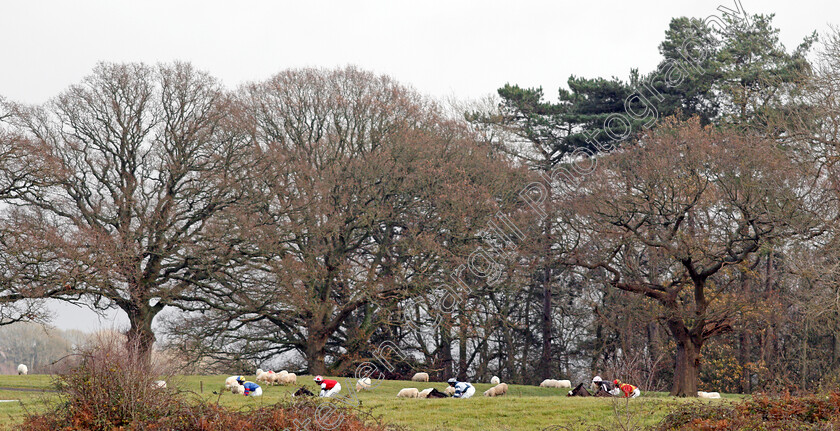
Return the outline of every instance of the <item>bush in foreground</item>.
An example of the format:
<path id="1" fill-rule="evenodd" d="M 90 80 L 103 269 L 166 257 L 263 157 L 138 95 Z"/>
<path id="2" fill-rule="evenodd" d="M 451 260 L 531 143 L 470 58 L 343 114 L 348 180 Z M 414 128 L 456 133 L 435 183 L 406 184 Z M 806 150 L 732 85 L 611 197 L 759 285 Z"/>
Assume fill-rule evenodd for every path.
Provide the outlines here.
<path id="1" fill-rule="evenodd" d="M 82 414 L 59 415 L 47 414 L 30 417 L 21 429 L 30 431 L 111 430 L 162 431 L 166 430 L 193 431 L 226 431 L 240 429 L 263 431 L 307 430 L 328 429 L 335 431 L 379 431 L 398 430 L 398 427 L 387 426 L 362 419 L 357 412 L 347 408 L 313 400 L 294 400 L 252 410 L 233 411 L 217 405 L 203 403 L 183 404 L 165 416 L 156 417 L 147 417 L 119 426 L 99 421 L 92 421 L 90 417 Z"/>
<path id="2" fill-rule="evenodd" d="M 233 411 L 217 405 L 209 404 L 174 389 L 170 379 L 167 389 L 158 387 L 154 382 L 166 374 L 153 364 L 143 361 L 123 344 L 115 340 L 101 340 L 98 344 L 80 354 L 78 363 L 57 379 L 56 386 L 59 392 L 60 401 L 54 410 L 45 414 L 29 415 L 20 429 L 32 431 L 81 430 L 88 431 L 131 430 L 228 431 L 232 429 L 265 430 L 329 429 L 336 431 L 382 431 L 394 428 L 377 423 L 368 414 L 325 401 L 312 399 L 296 399 L 253 410 Z"/>
<path id="3" fill-rule="evenodd" d="M 701 403 L 692 403 L 684 404 L 666 417 L 657 429 L 659 431 L 727 431 L 744 430 L 767 431 L 809 431 L 836 430 L 840 429 L 840 391 L 825 395 L 792 396 L 788 394 L 772 398 L 763 396 L 734 405 L 712 405 Z"/>

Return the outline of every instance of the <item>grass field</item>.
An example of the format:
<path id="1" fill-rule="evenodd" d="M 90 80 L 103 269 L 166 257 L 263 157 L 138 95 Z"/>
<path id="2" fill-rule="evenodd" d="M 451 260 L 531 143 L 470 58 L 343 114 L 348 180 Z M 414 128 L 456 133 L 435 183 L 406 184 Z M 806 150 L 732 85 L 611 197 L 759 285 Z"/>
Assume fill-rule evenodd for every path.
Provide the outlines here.
<path id="1" fill-rule="evenodd" d="M 664 393 L 643 393 L 641 397 L 626 403 L 619 399 L 565 397 L 568 390 L 543 388 L 534 386 L 510 385 L 508 394 L 504 397 L 488 398 L 481 396 L 482 392 L 493 385 L 476 383 L 477 395 L 470 399 L 398 399 L 394 396 L 402 388 L 415 387 L 421 390 L 428 387 L 445 388 L 447 383 L 419 383 L 407 381 L 383 381 L 374 390 L 361 392 L 354 398 L 348 394 L 348 385 L 354 384 L 347 379 L 339 378 L 343 388 L 341 393 L 348 404 L 369 410 L 385 422 L 398 424 L 413 430 L 539 430 L 554 426 L 562 426 L 582 431 L 597 424 L 608 429 L 616 429 L 618 417 L 625 422 L 628 410 L 635 425 L 646 426 L 657 424 L 676 404 L 688 401 L 669 397 Z M 179 377 L 169 382 L 169 386 L 193 393 L 206 401 L 238 409 L 272 404 L 289 396 L 297 387 L 263 386 L 264 396 L 257 398 L 238 396 L 221 391 L 226 376 L 192 375 Z M 13 391 L 0 389 L 0 400 L 20 400 L 20 402 L 0 402 L 0 423 L 12 427 L 23 422 L 26 411 L 35 412 L 51 408 L 58 398 L 54 393 Z M 51 389 L 49 375 L 11 376 L 0 376 L 0 388 Z M 298 376 L 298 383 L 317 393 L 316 388 L 310 376 Z M 736 395 L 724 395 L 724 400 L 695 401 L 699 403 L 718 403 L 741 398 Z"/>

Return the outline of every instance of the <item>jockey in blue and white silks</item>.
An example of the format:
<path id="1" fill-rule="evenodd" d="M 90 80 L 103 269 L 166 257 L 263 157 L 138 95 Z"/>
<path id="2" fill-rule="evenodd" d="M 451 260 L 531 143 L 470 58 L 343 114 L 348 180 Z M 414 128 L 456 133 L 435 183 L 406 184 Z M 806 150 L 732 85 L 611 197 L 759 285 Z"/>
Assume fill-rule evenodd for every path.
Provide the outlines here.
<path id="1" fill-rule="evenodd" d="M 448 380 L 449 384 L 455 388 L 455 393 L 452 397 L 465 399 L 471 397 L 475 392 L 475 388 L 470 383 L 464 382 L 458 382 L 454 377 Z"/>

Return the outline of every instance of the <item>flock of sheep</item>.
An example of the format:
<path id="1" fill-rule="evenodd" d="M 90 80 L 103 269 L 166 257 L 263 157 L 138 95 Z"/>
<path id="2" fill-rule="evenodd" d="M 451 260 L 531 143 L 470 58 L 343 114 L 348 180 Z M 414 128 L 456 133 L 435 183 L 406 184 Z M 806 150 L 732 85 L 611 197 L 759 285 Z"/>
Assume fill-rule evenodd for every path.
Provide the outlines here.
<path id="1" fill-rule="evenodd" d="M 256 369 L 256 382 L 271 385 L 282 385 L 297 384 L 297 377 L 295 373 L 291 373 L 284 370 L 278 372 Z M 442 393 L 433 388 L 427 388 L 421 391 L 416 388 L 405 388 L 400 390 L 397 395 L 398 398 L 423 398 L 438 397 L 437 394 L 443 394 L 450 397 L 454 392 L 454 388 L 449 386 Z M 508 390 L 508 385 L 500 382 L 498 376 L 494 376 L 489 380 L 494 386 L 484 392 L 484 396 L 489 397 L 504 396 Z M 236 380 L 241 376 L 229 376 L 225 382 L 225 388 L 235 394 L 245 394 L 245 388 Z M 540 383 L 539 387 L 552 388 L 571 388 L 571 380 L 565 380 L 545 379 Z M 371 389 L 372 383 L 370 378 L 362 378 L 357 381 L 355 388 L 357 392 Z M 716 399 L 722 398 L 718 392 L 712 392 L 698 391 L 698 398 Z M 429 374 L 424 372 L 418 372 L 410 379 L 415 382 L 429 382 Z M 18 375 L 28 375 L 28 367 L 21 363 L 17 368 Z M 166 381 L 159 380 L 153 384 L 159 388 L 166 388 Z"/>
<path id="2" fill-rule="evenodd" d="M 455 387 L 449 386 L 442 392 L 438 391 L 434 388 L 427 388 L 421 391 L 416 388 L 403 388 L 397 393 L 397 398 L 430 398 L 447 397 L 452 396 L 455 392 Z M 503 396 L 508 392 L 508 385 L 500 382 L 500 380 L 497 376 L 493 376 L 490 381 L 494 386 L 484 392 L 484 396 L 489 397 Z M 411 380 L 417 382 L 429 382 L 429 373 L 421 372 L 415 374 Z M 369 385 L 370 379 L 367 379 Z M 357 391 L 359 386 L 357 383 Z M 437 394 L 441 394 L 439 397 Z"/>
<path id="3" fill-rule="evenodd" d="M 272 371 L 265 371 L 261 369 L 257 369 L 256 374 L 256 383 L 263 383 L 271 385 L 280 385 L 297 384 L 297 377 L 295 373 L 292 373 L 282 370 L 276 373 Z"/>
<path id="4" fill-rule="evenodd" d="M 295 373 L 291 373 L 285 370 L 282 370 L 278 372 L 270 371 L 265 371 L 261 369 L 256 369 L 256 382 L 268 385 L 282 385 L 297 384 L 297 377 Z M 245 395 L 245 386 L 237 380 L 242 376 L 229 376 L 225 382 L 225 389 L 230 391 L 234 394 L 241 395 Z"/>

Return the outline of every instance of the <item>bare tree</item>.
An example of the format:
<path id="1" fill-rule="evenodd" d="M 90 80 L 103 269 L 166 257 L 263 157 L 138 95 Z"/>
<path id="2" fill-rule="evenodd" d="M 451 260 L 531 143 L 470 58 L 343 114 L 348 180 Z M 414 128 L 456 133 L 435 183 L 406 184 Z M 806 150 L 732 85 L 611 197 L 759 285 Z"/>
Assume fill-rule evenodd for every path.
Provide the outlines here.
<path id="1" fill-rule="evenodd" d="M 661 305 L 662 317 L 676 344 L 675 375 L 671 395 L 696 396 L 701 347 L 706 340 L 730 330 L 739 301 L 731 296 L 738 265 L 759 251 L 763 244 L 776 238 L 789 238 L 809 231 L 812 203 L 808 201 L 813 179 L 768 140 L 702 128 L 697 120 L 682 124 L 671 123 L 642 139 L 638 145 L 603 160 L 601 175 L 589 177 L 583 184 L 568 213 L 568 233 L 579 243 L 568 256 L 568 262 L 579 266 L 606 271 L 612 287 L 651 298 Z"/>
<path id="2" fill-rule="evenodd" d="M 128 345 L 139 346 L 138 354 L 148 359 L 155 339 L 151 322 L 165 306 L 174 305 L 183 289 L 193 280 L 205 277 L 213 255 L 201 239 L 216 214 L 239 198 L 240 173 L 247 160 L 249 140 L 235 128 L 236 108 L 215 79 L 185 63 L 177 63 L 154 68 L 141 64 L 99 64 L 90 76 L 41 107 L 11 106 L 11 119 L 16 131 L 32 142 L 24 156 L 38 159 L 45 166 L 37 187 L 14 192 L 6 226 L 21 236 L 18 243 L 40 258 L 28 263 L 40 276 L 33 280 L 54 298 L 76 301 L 87 299 L 99 307 L 118 307 L 129 316 Z"/>
<path id="3" fill-rule="evenodd" d="M 39 278 L 38 273 L 30 270 L 29 264 L 33 258 L 26 248 L 20 248 L 20 237 L 16 231 L 7 229 L 4 225 L 0 225 L 0 265 L 3 269 L 0 275 L 0 326 L 22 321 L 46 322 L 50 316 L 39 298 L 55 293 L 56 289 L 48 290 L 33 282 Z M 32 153 L 33 143 L 23 137 L 5 129 L 0 129 L 0 202 L 8 208 L 10 198 L 41 185 L 43 176 L 52 168 Z M 0 98 L 0 121 L 10 116 L 7 109 L 10 105 Z"/>
<path id="4" fill-rule="evenodd" d="M 442 283 L 463 253 L 482 221 L 493 215 L 497 204 L 491 192 L 505 180 L 488 175 L 496 165 L 469 138 L 463 127 L 443 119 L 423 97 L 388 78 L 351 68 L 336 70 L 306 69 L 285 71 L 268 80 L 243 89 L 254 138 L 261 148 L 259 174 L 249 204 L 232 209 L 227 231 L 239 254 L 224 273 L 195 293 L 193 301 L 204 302 L 204 326 L 195 321 L 183 324 L 179 333 L 189 335 L 189 328 L 228 329 L 239 335 L 238 350 L 257 345 L 275 352 L 296 351 L 305 358 L 310 373 L 341 372 L 371 350 L 367 342 L 377 330 L 390 335 L 400 300 Z"/>

